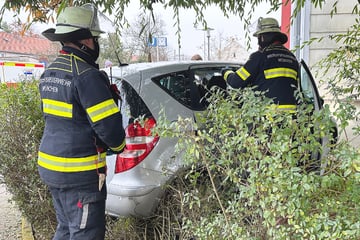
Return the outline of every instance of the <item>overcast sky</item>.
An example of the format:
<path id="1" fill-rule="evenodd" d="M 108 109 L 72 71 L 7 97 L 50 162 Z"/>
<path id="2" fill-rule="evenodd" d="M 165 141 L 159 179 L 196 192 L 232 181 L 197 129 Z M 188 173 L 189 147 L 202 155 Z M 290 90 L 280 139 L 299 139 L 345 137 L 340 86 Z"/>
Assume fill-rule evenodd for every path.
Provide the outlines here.
<path id="1" fill-rule="evenodd" d="M 231 37 L 237 37 L 244 46 L 246 46 L 242 22 L 238 16 L 231 16 L 228 20 L 218 8 L 214 7 L 209 7 L 204 15 L 209 27 L 215 29 L 210 32 L 211 39 L 212 38 L 216 37 L 218 42 L 220 38 L 225 39 Z M 194 11 L 188 9 L 186 10 L 181 10 L 180 14 L 181 18 L 181 45 L 180 54 L 187 56 L 191 56 L 196 53 L 198 53 L 203 56 L 204 54 L 203 50 L 204 38 L 205 36 L 205 43 L 207 46 L 207 39 L 205 31 L 198 30 L 194 27 L 195 15 Z M 174 27 L 175 22 L 172 11 L 170 9 L 164 10 L 161 5 L 156 4 L 154 8 L 155 15 L 159 14 L 166 24 L 167 37 L 168 41 L 168 47 L 176 51 L 178 55 L 178 38 L 176 35 L 176 26 Z M 267 15 L 265 14 L 269 9 L 268 5 L 264 4 L 256 10 L 252 20 L 253 23 L 261 16 L 275 17 L 280 23 L 281 15 L 281 11 Z M 130 10 L 126 15 L 126 16 L 135 16 L 139 13 L 138 1 L 132 1 Z M 257 41 L 254 37 L 251 45 L 252 47 L 251 51 L 257 50 Z M 133 19 L 129 17 L 129 21 Z M 200 25 L 199 29 L 203 29 Z"/>
<path id="2" fill-rule="evenodd" d="M 243 27 L 242 23 L 238 16 L 230 16 L 229 19 L 223 16 L 223 14 L 217 7 L 209 7 L 204 13 L 204 15 L 209 27 L 215 29 L 210 32 L 211 39 L 216 38 L 216 42 L 231 37 L 236 37 L 244 47 L 246 46 Z M 207 48 L 207 41 L 206 32 L 198 30 L 194 27 L 195 15 L 194 11 L 189 9 L 185 10 L 180 10 L 181 22 L 181 44 L 180 53 L 186 59 L 197 53 L 204 57 L 204 39 Z M 154 4 L 154 11 L 155 15 L 159 15 L 165 23 L 167 35 L 163 36 L 167 38 L 168 49 L 177 55 L 179 54 L 178 37 L 176 33 L 175 19 L 173 17 L 173 12 L 169 9 L 164 10 L 161 4 Z M 140 11 L 139 4 L 139 0 L 132 0 L 126 11 L 125 15 L 130 23 L 139 15 Z M 251 22 L 254 22 L 261 16 L 268 16 L 276 18 L 280 22 L 281 15 L 280 11 L 267 15 L 265 14 L 269 9 L 268 4 L 264 4 L 256 10 Z M 13 20 L 12 13 L 5 14 L 4 20 L 10 24 Z M 257 42 L 255 38 L 252 38 L 253 40 L 251 44 L 252 48 L 250 52 L 254 51 L 257 47 Z M 51 26 L 48 25 L 43 25 L 35 27 L 39 32 L 44 30 Z M 0 0 L 0 4 L 3 5 L 3 0 Z M 202 25 L 197 28 L 202 30 Z"/>

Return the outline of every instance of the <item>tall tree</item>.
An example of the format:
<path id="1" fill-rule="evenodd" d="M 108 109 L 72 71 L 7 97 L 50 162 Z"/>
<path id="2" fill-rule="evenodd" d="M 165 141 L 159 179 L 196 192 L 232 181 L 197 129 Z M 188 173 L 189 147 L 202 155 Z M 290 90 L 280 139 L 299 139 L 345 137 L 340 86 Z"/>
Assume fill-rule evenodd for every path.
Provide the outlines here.
<path id="1" fill-rule="evenodd" d="M 135 19 L 135 21 L 129 25 L 129 27 L 124 29 L 122 34 L 122 38 L 124 46 L 124 50 L 128 53 L 129 61 L 133 60 L 130 58 L 135 58 L 135 61 L 152 61 L 167 60 L 167 53 L 165 48 L 157 47 L 151 45 L 153 38 L 157 38 L 166 35 L 165 29 L 165 24 L 161 17 L 157 15 L 148 14 L 141 12 Z"/>
<path id="2" fill-rule="evenodd" d="M 119 36 L 118 33 L 114 32 L 113 33 L 109 33 L 100 39 L 100 43 L 101 47 L 100 55 L 98 61 L 101 67 L 105 66 L 105 61 L 109 61 L 113 63 L 113 66 L 117 66 L 121 64 L 122 63 L 127 61 L 127 54 L 124 50 L 124 48 Z"/>

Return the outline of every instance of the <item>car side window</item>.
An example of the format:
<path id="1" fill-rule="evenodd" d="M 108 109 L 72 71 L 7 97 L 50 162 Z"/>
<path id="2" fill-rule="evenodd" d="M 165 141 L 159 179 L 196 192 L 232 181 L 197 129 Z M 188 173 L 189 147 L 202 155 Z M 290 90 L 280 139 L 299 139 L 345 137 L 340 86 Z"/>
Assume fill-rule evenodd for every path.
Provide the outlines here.
<path id="1" fill-rule="evenodd" d="M 221 69 L 225 67 L 223 64 L 218 66 L 198 66 L 190 67 L 189 70 L 170 73 L 165 75 L 159 76 L 152 78 L 152 80 L 174 98 L 182 104 L 191 109 L 197 111 L 201 111 L 207 109 L 208 103 L 204 99 L 205 95 L 211 87 L 216 86 L 226 90 L 226 83 L 223 79 L 221 75 Z M 234 64 L 233 69 L 240 67 Z"/>
<path id="2" fill-rule="evenodd" d="M 193 81 L 190 77 L 188 72 L 177 72 L 173 73 L 154 78 L 153 81 L 172 96 L 178 101 L 184 105 L 190 108 L 195 108 L 195 102 L 200 100 L 195 100 L 194 97 L 196 97 L 196 93 L 193 92 L 195 85 Z"/>
<path id="3" fill-rule="evenodd" d="M 187 86 L 189 85 L 190 80 L 183 74 L 175 74 L 172 76 L 165 76 L 164 78 L 160 79 L 159 83 L 168 90 L 179 100 L 185 103 L 189 103 L 187 98 L 189 90 Z"/>

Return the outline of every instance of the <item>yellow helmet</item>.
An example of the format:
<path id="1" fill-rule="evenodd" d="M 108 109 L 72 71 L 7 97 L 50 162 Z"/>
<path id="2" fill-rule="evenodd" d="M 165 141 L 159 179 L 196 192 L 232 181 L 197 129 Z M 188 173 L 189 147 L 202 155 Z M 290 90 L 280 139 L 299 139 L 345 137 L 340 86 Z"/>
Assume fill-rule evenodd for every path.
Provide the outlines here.
<path id="1" fill-rule="evenodd" d="M 62 41 L 79 40 L 93 37 L 97 37 L 104 32 L 100 30 L 99 21 L 97 16 L 98 12 L 96 8 L 93 4 L 85 4 L 79 7 L 66 7 L 58 16 L 57 20 L 56 29 L 52 28 L 47 30 L 42 33 L 45 37 L 52 41 Z"/>

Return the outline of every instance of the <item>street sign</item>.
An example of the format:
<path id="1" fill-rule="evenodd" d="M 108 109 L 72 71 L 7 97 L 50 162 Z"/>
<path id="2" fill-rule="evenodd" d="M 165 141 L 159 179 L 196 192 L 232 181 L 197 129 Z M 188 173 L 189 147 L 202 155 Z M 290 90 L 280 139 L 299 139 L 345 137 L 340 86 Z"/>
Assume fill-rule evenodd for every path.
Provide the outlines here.
<path id="1" fill-rule="evenodd" d="M 157 38 L 156 37 L 152 37 L 151 42 L 149 39 L 148 44 L 148 46 L 152 47 L 156 47 L 157 45 Z"/>
<path id="2" fill-rule="evenodd" d="M 158 46 L 161 47 L 166 47 L 167 45 L 167 38 L 165 37 L 159 37 L 157 38 Z"/>
<path id="3" fill-rule="evenodd" d="M 167 38 L 165 37 L 152 37 L 151 41 L 148 42 L 148 46 L 151 47 L 166 47 L 167 45 Z"/>

